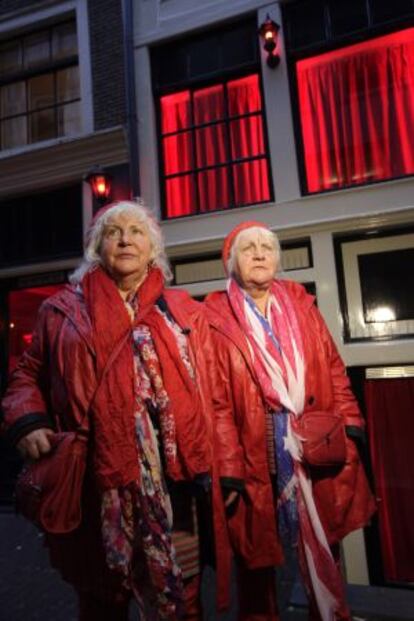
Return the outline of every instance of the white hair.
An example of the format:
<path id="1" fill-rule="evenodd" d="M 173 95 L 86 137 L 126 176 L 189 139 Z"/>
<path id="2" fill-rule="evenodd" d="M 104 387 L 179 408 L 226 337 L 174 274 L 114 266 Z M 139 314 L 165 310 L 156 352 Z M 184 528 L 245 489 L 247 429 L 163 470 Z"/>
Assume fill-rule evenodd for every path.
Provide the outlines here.
<path id="1" fill-rule="evenodd" d="M 102 260 L 100 252 L 104 231 L 109 219 L 120 214 L 127 213 L 136 217 L 138 221 L 146 227 L 151 245 L 151 254 L 150 259 L 152 264 L 160 269 L 166 282 L 172 281 L 172 274 L 166 254 L 163 236 L 161 229 L 156 219 L 149 209 L 144 205 L 141 199 L 134 200 L 124 200 L 116 202 L 93 223 L 87 233 L 83 259 L 77 269 L 70 275 L 69 279 L 72 284 L 79 284 L 87 272 L 98 265 L 102 265 Z"/>
<path id="2" fill-rule="evenodd" d="M 230 276 L 239 277 L 238 269 L 237 254 L 240 241 L 246 233 L 250 233 L 257 234 L 262 239 L 271 244 L 274 249 L 276 260 L 276 264 L 275 277 L 280 265 L 281 249 L 279 240 L 276 234 L 270 230 L 259 226 L 253 226 L 250 228 L 244 229 L 239 232 L 235 238 L 231 247 L 226 266 L 227 272 Z"/>

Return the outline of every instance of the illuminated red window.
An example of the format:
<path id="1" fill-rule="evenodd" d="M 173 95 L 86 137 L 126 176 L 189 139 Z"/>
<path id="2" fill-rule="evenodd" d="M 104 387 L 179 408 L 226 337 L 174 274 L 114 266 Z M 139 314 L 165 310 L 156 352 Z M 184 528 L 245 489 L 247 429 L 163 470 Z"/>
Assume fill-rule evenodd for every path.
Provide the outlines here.
<path id="1" fill-rule="evenodd" d="M 167 218 L 265 202 L 271 199 L 269 178 L 268 159 L 263 123 L 262 99 L 258 74 L 195 90 L 186 90 L 161 97 L 161 119 L 163 174 L 166 211 Z"/>
<path id="2" fill-rule="evenodd" d="M 8 296 L 9 322 L 8 363 L 9 373 L 13 370 L 16 365 L 18 360 L 24 351 L 32 343 L 32 332 L 35 325 L 38 310 L 42 302 L 62 288 L 63 285 L 51 285 L 11 291 Z"/>
<path id="3" fill-rule="evenodd" d="M 398 32 L 300 61 L 296 65 L 307 191 L 316 192 L 414 174 L 414 27 Z"/>

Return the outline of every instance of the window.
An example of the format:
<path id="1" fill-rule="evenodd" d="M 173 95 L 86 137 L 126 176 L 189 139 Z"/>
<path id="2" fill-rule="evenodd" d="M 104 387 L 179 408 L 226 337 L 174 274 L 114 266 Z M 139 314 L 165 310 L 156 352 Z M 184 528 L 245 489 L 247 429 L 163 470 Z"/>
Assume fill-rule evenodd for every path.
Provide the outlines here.
<path id="1" fill-rule="evenodd" d="M 307 191 L 311 193 L 331 189 L 335 189 L 414 174 L 414 47 L 414 27 L 403 30 L 330 52 L 297 61 L 296 68 L 299 108 Z"/>
<path id="2" fill-rule="evenodd" d="M 161 98 L 163 171 L 166 200 L 166 213 L 169 218 L 194 213 L 263 202 L 270 199 L 268 168 L 263 128 L 262 103 L 258 74 L 252 75 L 199 89 L 181 91 Z"/>
<path id="3" fill-rule="evenodd" d="M 266 202 L 272 198 L 268 151 L 264 123 L 263 101 L 260 82 L 257 27 L 254 19 L 250 19 L 154 49 L 152 53 L 152 67 L 154 90 L 158 100 L 159 122 L 159 144 L 164 212 L 166 219 Z"/>
<path id="4" fill-rule="evenodd" d="M 81 128 L 80 105 L 80 92 L 77 48 L 76 27 L 74 21 L 68 21 L 1 43 L 0 48 L 0 149 L 4 150 L 59 137 L 79 133 Z"/>

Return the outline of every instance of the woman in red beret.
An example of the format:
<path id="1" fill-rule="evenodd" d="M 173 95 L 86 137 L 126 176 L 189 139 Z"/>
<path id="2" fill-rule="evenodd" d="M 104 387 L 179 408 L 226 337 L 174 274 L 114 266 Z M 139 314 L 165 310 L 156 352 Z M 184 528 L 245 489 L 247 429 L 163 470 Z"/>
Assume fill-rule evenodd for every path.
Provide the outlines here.
<path id="1" fill-rule="evenodd" d="M 309 619 L 327 621 L 351 619 L 344 595 L 344 585 L 339 568 L 338 542 L 348 533 L 365 525 L 375 508 L 355 442 L 363 433 L 363 422 L 338 352 L 311 295 L 300 284 L 275 278 L 280 262 L 280 248 L 276 236 L 261 222 L 245 222 L 235 228 L 226 238 L 223 247 L 223 261 L 228 278 L 226 291 L 210 294 L 206 301 L 219 372 L 219 380 L 224 387 L 223 396 L 216 404 L 216 425 L 219 444 L 219 474 L 228 513 L 228 530 L 237 562 L 240 608 L 239 619 L 254 621 L 277 620 L 279 616 L 276 600 L 274 566 L 284 564 L 288 571 L 294 557 L 298 563 L 302 580 L 309 599 Z"/>

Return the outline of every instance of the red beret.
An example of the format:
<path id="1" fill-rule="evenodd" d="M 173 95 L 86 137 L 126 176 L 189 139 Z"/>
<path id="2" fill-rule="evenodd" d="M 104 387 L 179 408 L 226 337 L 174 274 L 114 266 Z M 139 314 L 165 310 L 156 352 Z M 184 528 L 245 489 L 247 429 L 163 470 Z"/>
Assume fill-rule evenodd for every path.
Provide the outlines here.
<path id="1" fill-rule="evenodd" d="M 225 271 L 227 274 L 227 261 L 228 261 L 233 243 L 238 234 L 244 230 L 251 228 L 258 227 L 270 230 L 268 226 L 262 222 L 256 221 L 245 221 L 236 226 L 227 236 L 224 241 L 222 249 L 222 258 L 224 266 Z"/>

